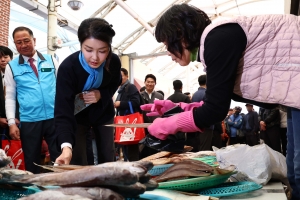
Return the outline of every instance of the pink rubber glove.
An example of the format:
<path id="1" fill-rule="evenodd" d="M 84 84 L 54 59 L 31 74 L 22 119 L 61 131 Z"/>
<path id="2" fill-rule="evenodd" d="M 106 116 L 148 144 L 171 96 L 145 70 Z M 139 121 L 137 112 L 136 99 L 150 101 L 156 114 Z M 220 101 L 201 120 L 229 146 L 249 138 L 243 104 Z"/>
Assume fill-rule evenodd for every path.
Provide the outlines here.
<path id="1" fill-rule="evenodd" d="M 173 134 L 175 134 L 180 131 L 183 132 L 194 132 L 198 131 L 202 132 L 202 130 L 197 127 L 194 122 L 193 113 L 193 111 L 186 111 L 188 112 L 183 112 L 172 116 L 167 118 L 158 118 L 154 120 L 154 121 L 148 128 L 149 133 L 153 136 L 159 139 L 164 140 L 166 139 L 168 135 Z"/>
<path id="2" fill-rule="evenodd" d="M 197 103 L 199 102 L 187 103 L 182 103 L 184 102 L 179 103 L 179 106 L 185 111 L 190 111 L 194 109 L 195 108 L 202 106 L 204 103 L 202 100 L 201 102 Z"/>
<path id="3" fill-rule="evenodd" d="M 149 116 L 160 116 L 164 114 L 164 112 L 165 112 L 179 104 L 176 104 L 169 100 L 154 100 L 154 103 L 152 104 L 147 104 L 140 106 L 143 111 L 148 111 L 150 112 L 145 115 Z"/>
<path id="4" fill-rule="evenodd" d="M 172 101 L 168 100 L 154 100 L 154 103 L 152 104 L 146 104 L 141 106 L 142 111 L 146 111 L 150 112 L 145 115 L 150 116 L 161 116 L 167 111 L 174 107 L 179 105 L 184 111 L 189 111 L 196 107 L 198 107 L 202 106 L 204 102 L 202 101 L 198 103 L 199 102 L 189 103 L 173 103 Z"/>

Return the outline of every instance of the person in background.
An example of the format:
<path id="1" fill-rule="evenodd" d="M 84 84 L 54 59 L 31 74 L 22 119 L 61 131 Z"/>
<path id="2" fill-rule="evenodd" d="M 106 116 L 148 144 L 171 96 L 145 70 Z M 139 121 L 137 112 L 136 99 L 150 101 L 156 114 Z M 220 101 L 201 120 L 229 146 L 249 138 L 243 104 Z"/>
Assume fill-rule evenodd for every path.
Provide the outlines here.
<path id="1" fill-rule="evenodd" d="M 205 99 L 206 85 L 206 75 L 200 75 L 198 78 L 198 82 L 200 87 L 198 89 L 194 94 L 192 97 L 192 102 L 200 102 L 200 101 Z"/>
<path id="2" fill-rule="evenodd" d="M 145 77 L 145 83 L 144 81 L 145 87 L 145 91 L 141 92 L 142 97 L 147 101 L 144 103 L 153 103 L 155 99 L 156 100 L 162 100 L 164 99 L 163 95 L 159 93 L 154 90 L 156 83 L 156 77 L 152 74 L 147 74 Z"/>
<path id="3" fill-rule="evenodd" d="M 223 131 L 222 122 L 218 122 L 220 123 L 216 123 L 214 124 L 213 135 L 212 142 L 212 146 L 214 146 L 218 148 L 221 148 L 222 146 L 222 137 Z"/>
<path id="4" fill-rule="evenodd" d="M 258 137 L 257 137 L 259 129 L 259 125 L 258 116 L 257 112 L 254 111 L 253 106 L 252 104 L 247 104 L 245 105 L 248 112 L 244 117 L 242 126 L 242 130 L 245 134 L 246 140 L 246 144 L 250 146 L 253 146 L 258 144 Z"/>
<path id="5" fill-rule="evenodd" d="M 281 139 L 282 153 L 285 157 L 287 152 L 286 153 L 287 148 L 286 150 L 287 144 L 287 115 L 286 108 L 282 106 L 281 105 L 279 110 L 281 119 L 280 122 L 280 135 Z"/>
<path id="6" fill-rule="evenodd" d="M 164 100 L 164 92 L 161 90 L 156 91 L 161 94 L 163 97 Z"/>
<path id="7" fill-rule="evenodd" d="M 281 152 L 280 133 L 280 113 L 278 108 L 270 109 L 268 109 L 260 108 L 259 114 L 260 120 L 260 129 L 262 133 L 263 131 L 264 137 L 264 142 L 271 148 L 276 151 Z"/>
<path id="8" fill-rule="evenodd" d="M 191 100 L 192 100 L 192 96 L 190 92 L 185 92 L 184 94 L 188 96 L 190 99 Z"/>
<path id="9" fill-rule="evenodd" d="M 4 79 L 5 73 L 5 69 L 9 61 L 11 61 L 13 58 L 13 53 L 9 48 L 4 46 L 0 46 L 0 65 L 1 73 L 0 92 L 0 134 L 6 135 L 6 137 L 10 138 L 9 134 L 9 130 L 6 116 L 5 105 L 5 84 Z M 20 123 L 18 119 L 19 117 L 19 111 L 20 110 L 16 109 L 16 119 L 15 119 L 17 126 Z M 1 138 L 6 139 L 5 136 L 1 136 Z M 2 144 L 0 140 L 0 149 Z"/>
<path id="10" fill-rule="evenodd" d="M 117 110 L 116 115 L 121 116 L 131 114 L 130 111 L 129 103 L 131 103 L 132 107 L 134 113 L 140 111 L 140 96 L 139 92 L 134 84 L 131 84 L 128 78 L 128 72 L 125 68 L 121 68 L 122 83 L 118 91 L 118 95 L 116 100 L 114 104 L 114 106 Z M 133 144 L 131 145 L 120 146 L 123 150 L 125 161 L 135 161 L 139 160 L 139 148 L 138 144 Z"/>
<path id="11" fill-rule="evenodd" d="M 67 164 L 71 163 L 77 165 L 87 165 L 86 148 L 86 132 L 92 127 L 94 131 L 96 141 L 98 160 L 99 164 L 107 162 L 111 162 L 115 160 L 114 138 L 114 129 L 103 125 L 113 123 L 115 114 L 114 104 L 112 98 L 121 83 L 121 63 L 119 58 L 116 54 L 112 53 L 112 47 L 111 45 L 115 32 L 110 24 L 106 20 L 99 18 L 89 18 L 82 21 L 78 29 L 78 38 L 81 46 L 81 50 L 70 55 L 62 62 L 59 68 L 57 78 L 57 88 L 55 100 L 55 126 L 58 148 L 62 150 L 61 155 L 56 159 L 56 163 Z M 89 106 L 80 107 L 74 104 L 75 96 L 78 102 L 78 96 L 84 104 Z"/>
<path id="12" fill-rule="evenodd" d="M 26 170 L 35 173 L 40 173 L 40 168 L 33 163 L 40 164 L 42 143 L 43 137 L 46 141 L 49 149 L 51 161 L 54 161 L 59 156 L 59 152 L 56 147 L 55 139 L 54 118 L 54 107 L 56 79 L 56 73 L 58 66 L 57 60 L 50 55 L 42 54 L 35 50 L 36 40 L 33 35 L 33 31 L 26 27 L 17 27 L 12 34 L 16 48 L 20 55 L 16 58 L 9 62 L 9 66 L 6 67 L 5 74 L 6 100 L 5 99 L 6 116 L 8 121 L 10 136 L 13 140 L 21 140 L 25 163 Z M 18 100 L 21 125 L 20 131 L 17 125 L 18 121 L 15 120 L 16 116 L 16 102 Z"/>
<path id="13" fill-rule="evenodd" d="M 180 80 L 177 80 L 173 81 L 174 94 L 171 95 L 166 99 L 169 100 L 175 103 L 183 102 L 186 103 L 191 103 L 191 101 L 189 97 L 187 95 L 183 94 L 182 93 L 182 89 L 183 85 L 181 81 Z"/>
<path id="14" fill-rule="evenodd" d="M 204 129 L 203 134 L 199 133 L 201 132 L 196 132 L 192 134 L 187 135 L 187 141 L 196 140 L 199 146 L 199 151 L 210 150 L 212 149 L 212 145 L 213 133 L 214 126 L 213 125 L 209 127 Z M 198 89 L 194 94 L 192 98 L 192 102 L 198 102 L 205 101 L 206 83 L 206 75 L 202 75 L 198 77 L 198 82 L 200 87 Z"/>
<path id="15" fill-rule="evenodd" d="M 224 119 L 230 106 L 231 100 L 248 103 L 269 109 L 273 109 L 279 105 L 287 106 L 287 135 L 288 139 L 287 152 L 287 175 L 292 188 L 292 199 L 300 199 L 300 153 L 300 133 L 300 87 L 300 74 L 299 70 L 300 60 L 299 51 L 300 45 L 299 16 L 285 14 L 279 15 L 238 16 L 212 24 L 207 14 L 198 8 L 185 4 L 171 6 L 159 19 L 155 29 L 156 40 L 166 46 L 168 53 L 172 60 L 183 66 L 188 66 L 191 61 L 197 60 L 203 65 L 207 75 L 207 84 L 206 99 L 203 105 L 167 118 L 157 118 L 148 128 L 150 134 L 163 140 L 170 134 L 174 134 L 179 130 L 186 132 L 200 131 Z M 162 102 L 158 103 L 149 109 L 154 112 L 163 114 Z"/>
<path id="16" fill-rule="evenodd" d="M 238 106 L 237 105 L 234 109 L 235 112 L 231 115 L 227 121 L 228 124 L 230 128 L 230 145 L 233 145 L 238 143 L 238 131 L 241 127 L 243 120 L 243 118 L 241 114 L 240 115 L 242 108 Z"/>

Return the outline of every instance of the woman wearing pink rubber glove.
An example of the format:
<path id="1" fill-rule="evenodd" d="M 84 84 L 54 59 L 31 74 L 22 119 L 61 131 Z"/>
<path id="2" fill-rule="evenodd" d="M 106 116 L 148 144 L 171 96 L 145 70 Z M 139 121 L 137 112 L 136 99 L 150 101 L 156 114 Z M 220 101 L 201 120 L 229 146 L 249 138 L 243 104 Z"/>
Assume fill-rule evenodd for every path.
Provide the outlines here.
<path id="1" fill-rule="evenodd" d="M 300 47 L 300 38 L 299 27 L 300 17 L 293 15 L 282 15 L 240 16 L 212 24 L 206 13 L 195 7 L 184 4 L 171 6 L 160 18 L 155 29 L 156 40 L 165 44 L 170 58 L 182 66 L 186 66 L 192 61 L 196 60 L 201 61 L 207 76 L 206 87 L 207 85 L 205 104 L 198 108 L 169 117 L 155 120 L 149 128 L 150 134 L 163 139 L 169 134 L 174 134 L 178 131 L 190 132 L 207 127 L 223 120 L 226 116 L 232 100 L 253 104 L 268 109 L 274 108 L 278 105 L 287 106 L 288 125 L 287 130 L 288 143 L 287 148 L 287 176 L 292 189 L 292 199 L 300 199 L 300 154 L 294 152 L 300 152 L 300 106 L 300 73 L 299 69 L 300 63 L 299 51 Z"/>

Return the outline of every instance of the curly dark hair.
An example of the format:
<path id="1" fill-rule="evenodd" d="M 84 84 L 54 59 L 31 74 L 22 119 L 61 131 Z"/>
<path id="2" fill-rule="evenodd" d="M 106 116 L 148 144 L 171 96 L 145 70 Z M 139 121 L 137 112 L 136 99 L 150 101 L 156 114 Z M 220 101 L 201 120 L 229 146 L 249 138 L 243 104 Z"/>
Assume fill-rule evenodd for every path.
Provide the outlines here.
<path id="1" fill-rule="evenodd" d="M 194 49 L 199 47 L 200 43 L 200 38 L 204 30 L 211 22 L 209 18 L 206 13 L 196 7 L 184 4 L 179 5 L 174 5 L 163 14 L 159 20 L 156 27 L 155 32 L 155 36 L 157 41 L 166 43 L 168 51 L 180 58 L 181 58 L 183 52 L 183 48 L 182 43 L 186 45 L 184 47 L 190 51 Z"/>
<path id="2" fill-rule="evenodd" d="M 99 18 L 89 18 L 82 21 L 78 29 L 78 33 L 77 33 L 79 41 L 81 45 L 87 39 L 92 38 L 100 40 L 108 44 L 108 45 L 110 49 L 108 56 L 106 60 L 105 69 L 110 70 L 108 68 L 112 54 L 112 49 L 111 47 L 112 39 L 115 35 L 115 31 L 112 29 L 112 25 L 109 24 L 106 20 Z"/>

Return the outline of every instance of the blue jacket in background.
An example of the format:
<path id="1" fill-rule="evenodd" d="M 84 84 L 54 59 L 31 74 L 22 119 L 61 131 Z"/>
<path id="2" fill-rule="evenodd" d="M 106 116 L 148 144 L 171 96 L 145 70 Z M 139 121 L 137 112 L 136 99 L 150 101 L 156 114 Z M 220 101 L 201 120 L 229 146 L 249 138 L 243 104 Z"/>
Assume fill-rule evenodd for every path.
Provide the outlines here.
<path id="1" fill-rule="evenodd" d="M 230 116 L 227 122 L 230 127 L 230 133 L 231 131 L 230 135 L 231 133 L 230 137 L 236 137 L 237 135 L 237 130 L 240 129 L 243 121 L 243 117 L 239 114 L 238 116 L 234 116 L 236 115 L 234 114 Z"/>
<path id="2" fill-rule="evenodd" d="M 196 91 L 192 97 L 192 102 L 197 102 L 204 101 L 205 97 L 205 95 L 206 89 L 202 87 L 199 87 L 198 91 Z"/>
<path id="3" fill-rule="evenodd" d="M 45 120 L 54 118 L 54 106 L 56 86 L 56 82 L 55 67 L 51 55 L 42 54 L 37 51 L 38 57 L 38 78 L 35 74 L 33 70 L 29 64 L 25 63 L 24 59 L 21 55 L 10 62 L 9 63 L 14 79 L 16 83 L 16 94 L 19 105 L 20 117 L 20 121 L 25 122 L 33 122 Z"/>

